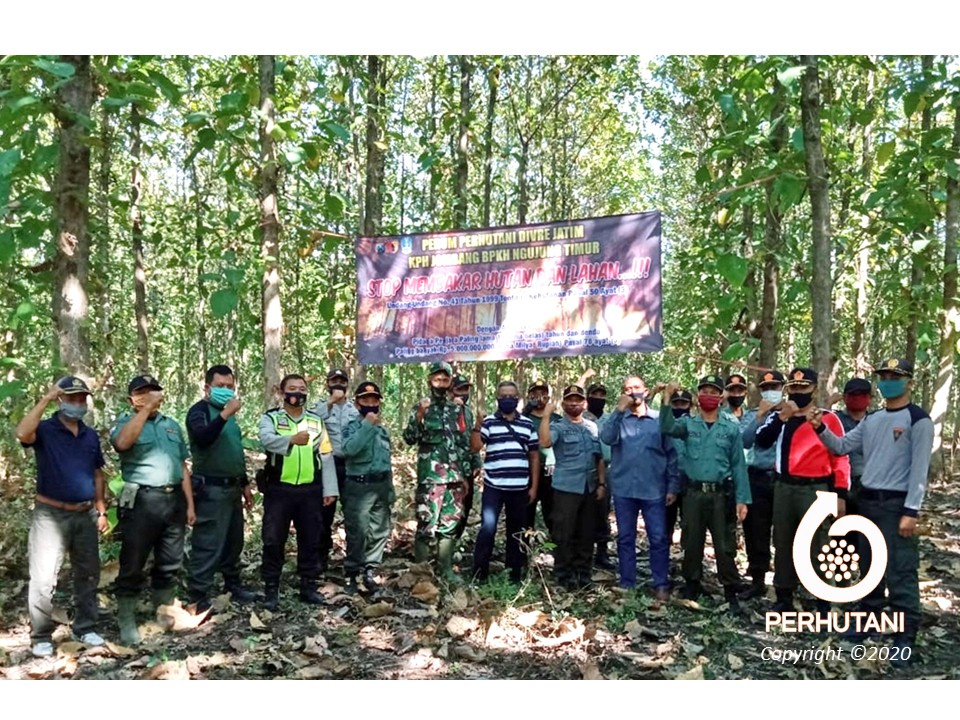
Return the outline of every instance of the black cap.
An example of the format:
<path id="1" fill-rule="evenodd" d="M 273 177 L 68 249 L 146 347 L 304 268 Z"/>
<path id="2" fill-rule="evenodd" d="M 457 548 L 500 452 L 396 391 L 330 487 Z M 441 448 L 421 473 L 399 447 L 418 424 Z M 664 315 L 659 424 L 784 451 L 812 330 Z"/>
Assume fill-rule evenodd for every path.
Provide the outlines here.
<path id="1" fill-rule="evenodd" d="M 74 376 L 67 376 L 60 379 L 56 384 L 60 389 L 62 394 L 66 395 L 83 394 L 92 394 L 85 381 L 78 377 Z"/>
<path id="2" fill-rule="evenodd" d="M 332 380 L 336 379 L 340 379 L 345 382 L 349 382 L 349 377 L 346 371 L 342 369 L 335 369 L 327 374 L 326 379 L 328 383 Z"/>
<path id="3" fill-rule="evenodd" d="M 604 384 L 595 383 L 590 385 L 587 389 L 587 394 L 590 395 L 596 392 L 601 392 L 601 391 L 605 394 L 607 393 L 607 389 Z"/>
<path id="4" fill-rule="evenodd" d="M 903 358 L 890 358 L 875 366 L 874 373 L 887 372 L 891 372 L 902 376 L 913 377 L 913 365 Z"/>
<path id="5" fill-rule="evenodd" d="M 725 387 L 721 377 L 711 374 L 701 378 L 698 384 L 698 389 L 708 386 L 714 387 L 721 391 L 723 391 Z"/>
<path id="6" fill-rule="evenodd" d="M 727 376 L 725 388 L 738 387 L 742 387 L 746 388 L 747 386 L 746 380 L 744 376 L 736 373 Z"/>
<path id="7" fill-rule="evenodd" d="M 758 380 L 758 387 L 762 388 L 766 385 L 773 384 L 784 384 L 785 380 L 784 376 L 779 370 L 768 370 L 761 374 Z"/>
<path id="8" fill-rule="evenodd" d="M 360 384 L 356 389 L 354 397 L 358 398 L 362 396 L 373 395 L 379 398 L 382 398 L 379 388 L 375 383 L 367 381 Z"/>
<path id="9" fill-rule="evenodd" d="M 684 401 L 692 403 L 692 394 L 687 390 L 681 389 L 676 391 L 671 395 L 670 400 L 671 403 L 675 401 Z"/>
<path id="10" fill-rule="evenodd" d="M 548 384 L 544 380 L 540 379 L 532 383 L 527 389 L 527 395 L 534 390 L 540 389 L 544 389 L 549 393 L 550 389 Z"/>
<path id="11" fill-rule="evenodd" d="M 163 390 L 163 388 L 153 376 L 148 374 L 145 374 L 134 377 L 130 382 L 128 386 L 128 394 L 131 394 L 135 391 L 144 388 L 150 388 L 156 390 Z"/>
<path id="12" fill-rule="evenodd" d="M 585 399 L 586 395 L 581 386 L 573 384 L 568 386 L 564 388 L 562 395 L 563 399 L 572 396 L 579 396 Z"/>
<path id="13" fill-rule="evenodd" d="M 818 375 L 816 371 L 811 368 L 794 368 L 789 374 L 785 384 L 788 385 L 816 385 L 818 381 Z"/>
<path id="14" fill-rule="evenodd" d="M 471 381 L 464 375 L 459 373 L 455 375 L 452 381 L 452 388 L 455 389 L 463 387 L 467 387 L 472 386 Z"/>
<path id="15" fill-rule="evenodd" d="M 851 378 L 845 385 L 843 391 L 844 394 L 853 393 L 868 393 L 872 392 L 872 384 L 864 378 Z"/>

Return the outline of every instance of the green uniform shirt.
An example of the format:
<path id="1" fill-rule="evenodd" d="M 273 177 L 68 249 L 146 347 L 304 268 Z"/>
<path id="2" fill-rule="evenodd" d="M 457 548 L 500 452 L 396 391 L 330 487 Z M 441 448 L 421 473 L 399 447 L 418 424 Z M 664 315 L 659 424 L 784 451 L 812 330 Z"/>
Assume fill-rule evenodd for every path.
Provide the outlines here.
<path id="1" fill-rule="evenodd" d="M 118 451 L 122 475 L 124 482 L 154 487 L 178 484 L 183 481 L 183 463 L 190 455 L 180 427 L 175 420 L 158 413 L 154 418 L 148 418 L 138 438 L 130 448 L 124 451 Z M 130 412 L 124 412 L 117 419 L 110 435 L 111 442 L 115 441 L 122 428 L 133 418 L 134 414 Z"/>
<path id="2" fill-rule="evenodd" d="M 470 450 L 470 428 L 461 412 L 461 408 L 449 400 L 435 401 L 427 409 L 422 420 L 417 419 L 418 405 L 413 407 L 408 416 L 408 422 L 403 432 L 403 439 L 409 445 L 418 445 L 417 479 L 420 484 L 447 484 L 465 481 L 476 465 L 475 453 Z"/>
<path id="3" fill-rule="evenodd" d="M 342 430 L 342 449 L 346 462 L 346 475 L 362 475 L 391 471 L 391 444 L 388 430 L 382 425 L 376 425 L 354 416 Z"/>
<path id="4" fill-rule="evenodd" d="M 737 503 L 751 504 L 752 500 L 747 473 L 739 424 L 737 420 L 722 413 L 711 427 L 699 416 L 686 416 L 676 419 L 671 412 L 660 412 L 659 417 L 660 429 L 663 434 L 683 440 L 685 445 L 683 467 L 689 481 L 703 483 L 721 482 L 727 478 L 733 478 Z"/>

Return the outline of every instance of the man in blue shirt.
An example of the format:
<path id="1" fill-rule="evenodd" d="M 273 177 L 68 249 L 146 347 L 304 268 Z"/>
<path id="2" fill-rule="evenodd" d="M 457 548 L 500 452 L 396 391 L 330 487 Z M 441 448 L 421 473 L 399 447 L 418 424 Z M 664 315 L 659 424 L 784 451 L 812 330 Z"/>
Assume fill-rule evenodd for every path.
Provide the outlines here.
<path id="1" fill-rule="evenodd" d="M 52 600 L 64 554 L 69 552 L 72 567 L 75 614 L 73 633 L 84 645 L 100 646 L 105 642 L 96 631 L 98 608 L 96 593 L 100 576 L 98 534 L 107 530 L 103 467 L 105 463 L 96 432 L 81 421 L 88 409 L 89 388 L 82 379 L 68 375 L 53 386 L 19 423 L 15 434 L 24 448 L 34 448 L 37 464 L 37 490 L 28 546 L 30 578 L 28 596 L 33 656 L 46 657 L 53 654 L 52 633 L 56 625 L 52 617 Z M 59 403 L 58 410 L 48 419 L 41 421 L 44 409 L 55 400 Z"/>
<path id="2" fill-rule="evenodd" d="M 615 409 L 600 426 L 600 439 L 612 448 L 609 479 L 618 530 L 617 540 L 620 586 L 624 588 L 635 588 L 637 579 L 636 556 L 637 518 L 642 513 L 649 544 L 651 575 L 656 598 L 661 601 L 669 599 L 669 538 L 666 525 L 666 507 L 676 502 L 680 487 L 677 454 L 672 438 L 659 432 L 658 414 L 646 405 L 647 387 L 640 376 L 628 376 L 623 383 L 623 393 Z"/>

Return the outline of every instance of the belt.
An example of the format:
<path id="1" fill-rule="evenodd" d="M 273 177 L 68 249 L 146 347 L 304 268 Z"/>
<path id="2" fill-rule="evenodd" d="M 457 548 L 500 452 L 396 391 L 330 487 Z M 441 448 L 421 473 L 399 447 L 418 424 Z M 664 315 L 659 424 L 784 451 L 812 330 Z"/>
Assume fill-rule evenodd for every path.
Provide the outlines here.
<path id="1" fill-rule="evenodd" d="M 875 500 L 882 501 L 890 499 L 895 499 L 903 502 L 907 496 L 907 492 L 902 491 L 884 490 L 872 489 L 861 487 L 858 493 L 858 498 L 862 500 Z"/>
<path id="2" fill-rule="evenodd" d="M 194 474 L 191 479 L 206 485 L 227 487 L 238 486 L 245 484 L 247 479 L 245 475 L 230 477 L 223 477 L 200 475 Z"/>
<path id="3" fill-rule="evenodd" d="M 776 480 L 787 485 L 800 486 L 815 485 L 822 484 L 831 485 L 833 478 L 829 476 L 821 477 L 802 477 L 780 474 L 776 474 Z"/>
<path id="4" fill-rule="evenodd" d="M 37 494 L 34 501 L 60 509 L 73 512 L 82 512 L 92 509 L 94 504 L 92 500 L 79 503 L 68 503 L 60 501 Z"/>
<path id="5" fill-rule="evenodd" d="M 724 481 L 718 482 L 690 482 L 688 488 L 708 494 L 713 493 L 721 493 L 725 492 Z"/>
<path id="6" fill-rule="evenodd" d="M 347 475 L 347 480 L 363 484 L 368 483 L 382 482 L 390 479 L 391 473 L 386 471 L 382 472 L 370 473 L 362 475 Z"/>
<path id="7" fill-rule="evenodd" d="M 139 491 L 154 492 L 168 494 L 172 493 L 177 489 L 181 487 L 179 483 L 175 485 L 154 486 L 138 485 Z"/>
<path id="8" fill-rule="evenodd" d="M 771 479 L 774 477 L 775 473 L 774 469 L 766 469 L 753 466 L 748 466 L 748 474 L 752 476 L 762 477 L 767 479 Z"/>

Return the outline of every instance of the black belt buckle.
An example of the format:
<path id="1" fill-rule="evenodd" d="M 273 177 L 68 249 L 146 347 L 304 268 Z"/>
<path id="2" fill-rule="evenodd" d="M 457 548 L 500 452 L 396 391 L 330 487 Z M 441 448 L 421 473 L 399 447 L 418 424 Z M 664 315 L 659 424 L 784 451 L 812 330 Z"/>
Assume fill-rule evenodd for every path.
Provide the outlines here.
<path id="1" fill-rule="evenodd" d="M 710 483 L 700 482 L 691 484 L 694 489 L 706 494 L 711 494 L 720 492 L 722 489 L 721 483 Z"/>
<path id="2" fill-rule="evenodd" d="M 387 479 L 390 473 L 383 472 L 378 473 L 370 473 L 362 475 L 347 475 L 348 480 L 362 484 L 381 482 Z"/>
<path id="3" fill-rule="evenodd" d="M 142 490 L 162 493 L 167 494 L 173 493 L 178 486 L 178 485 L 150 486 L 140 485 L 138 487 Z"/>

